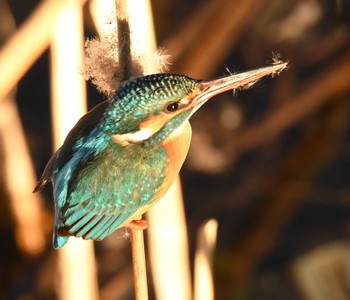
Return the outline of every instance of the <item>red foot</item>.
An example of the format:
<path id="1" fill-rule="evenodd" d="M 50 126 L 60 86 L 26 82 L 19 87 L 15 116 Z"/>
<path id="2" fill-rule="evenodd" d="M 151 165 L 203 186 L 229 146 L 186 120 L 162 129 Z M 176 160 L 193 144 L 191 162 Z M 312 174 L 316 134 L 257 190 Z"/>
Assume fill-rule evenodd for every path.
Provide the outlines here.
<path id="1" fill-rule="evenodd" d="M 148 224 L 147 220 L 141 219 L 139 220 L 134 220 L 127 224 L 126 227 L 130 229 L 141 230 L 146 230 L 148 228 Z"/>

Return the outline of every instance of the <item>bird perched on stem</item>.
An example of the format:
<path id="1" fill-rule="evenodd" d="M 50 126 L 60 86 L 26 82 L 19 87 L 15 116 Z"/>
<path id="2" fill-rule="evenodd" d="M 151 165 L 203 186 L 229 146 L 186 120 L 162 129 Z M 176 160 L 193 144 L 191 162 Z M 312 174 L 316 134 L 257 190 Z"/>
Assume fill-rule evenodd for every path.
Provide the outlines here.
<path id="1" fill-rule="evenodd" d="M 164 195 L 178 174 L 187 154 L 191 138 L 191 129 L 188 120 L 208 99 L 227 90 L 245 87 L 263 76 L 279 72 L 287 65 L 283 63 L 277 63 L 271 66 L 210 81 L 201 81 L 177 74 L 158 74 L 141 77 L 127 83 L 118 90 L 114 96 L 98 105 L 81 118 L 68 135 L 60 149 L 51 157 L 34 192 L 41 191 L 48 181 L 52 181 L 55 206 L 55 225 L 53 237 L 53 247 L 58 250 L 65 244 L 70 236 L 81 237 L 85 239 L 102 240 L 119 228 L 125 226 L 143 226 L 136 219 L 149 209 L 152 205 Z"/>

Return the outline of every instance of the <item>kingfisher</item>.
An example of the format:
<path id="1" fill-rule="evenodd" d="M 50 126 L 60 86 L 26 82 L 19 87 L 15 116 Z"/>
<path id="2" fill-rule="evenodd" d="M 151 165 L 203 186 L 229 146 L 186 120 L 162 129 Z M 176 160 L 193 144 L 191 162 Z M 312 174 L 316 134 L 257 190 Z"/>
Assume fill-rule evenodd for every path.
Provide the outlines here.
<path id="1" fill-rule="evenodd" d="M 55 209 L 55 222 L 53 236 L 53 248 L 58 249 L 65 245 L 70 236 L 80 237 L 84 239 L 102 240 L 121 227 L 137 227 L 140 222 L 136 220 L 161 198 L 173 183 L 183 164 L 189 149 L 191 138 L 191 128 L 188 120 L 208 99 L 222 92 L 244 86 L 267 74 L 262 71 L 257 75 L 249 72 L 232 75 L 209 81 L 196 80 L 180 74 L 156 74 L 140 77 L 126 83 L 109 99 L 97 105 L 80 119 L 67 136 L 63 144 L 51 158 L 46 166 L 34 192 L 40 192 L 48 182 L 52 181 Z"/>

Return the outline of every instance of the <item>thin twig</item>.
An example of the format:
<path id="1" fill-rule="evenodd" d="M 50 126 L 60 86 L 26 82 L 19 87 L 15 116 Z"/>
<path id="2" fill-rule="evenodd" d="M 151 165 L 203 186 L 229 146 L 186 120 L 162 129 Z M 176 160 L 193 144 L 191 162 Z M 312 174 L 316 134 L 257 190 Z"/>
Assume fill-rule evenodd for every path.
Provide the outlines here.
<path id="1" fill-rule="evenodd" d="M 144 300 L 148 299 L 147 276 L 145 257 L 144 244 L 143 230 L 135 229 L 131 229 L 131 240 L 132 248 L 133 268 L 134 274 L 135 296 L 135 300 Z"/>

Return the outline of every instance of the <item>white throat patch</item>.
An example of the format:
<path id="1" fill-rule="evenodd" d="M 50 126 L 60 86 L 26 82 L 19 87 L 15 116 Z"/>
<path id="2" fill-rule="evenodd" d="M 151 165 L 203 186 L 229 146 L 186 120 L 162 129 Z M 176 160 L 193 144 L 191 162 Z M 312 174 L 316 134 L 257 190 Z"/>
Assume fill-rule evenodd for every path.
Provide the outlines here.
<path id="1" fill-rule="evenodd" d="M 149 138 L 153 135 L 153 132 L 147 128 L 143 128 L 145 129 L 139 129 L 141 130 L 135 132 L 123 134 L 114 134 L 112 137 L 114 142 L 119 144 L 124 147 L 133 144 L 141 142 Z"/>

